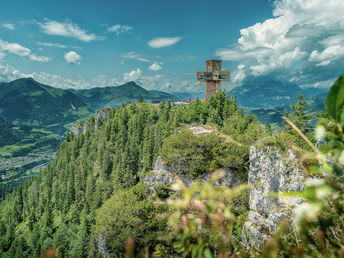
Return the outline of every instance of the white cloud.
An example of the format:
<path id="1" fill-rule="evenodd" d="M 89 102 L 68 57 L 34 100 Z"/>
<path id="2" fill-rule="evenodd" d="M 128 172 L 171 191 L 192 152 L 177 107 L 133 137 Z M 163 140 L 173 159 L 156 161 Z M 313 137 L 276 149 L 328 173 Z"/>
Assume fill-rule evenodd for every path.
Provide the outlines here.
<path id="1" fill-rule="evenodd" d="M 328 81 L 342 73 L 341 68 L 344 61 L 344 20 L 342 15 L 335 15 L 338 11 L 344 9 L 344 1 L 340 0 L 276 0 L 274 4 L 273 18 L 246 28 L 240 30 L 241 36 L 234 47 L 215 50 L 215 55 L 224 60 L 235 62 L 244 65 L 244 69 L 236 69 L 233 73 L 232 79 L 236 85 L 240 85 L 243 81 L 249 77 L 264 76 L 273 77 L 283 81 L 293 81 L 301 85 L 310 84 L 319 81 Z"/>
<path id="2" fill-rule="evenodd" d="M 233 72 L 231 76 L 231 80 L 234 84 L 235 85 L 240 84 L 246 77 L 245 70 L 244 72 L 245 65 L 238 65 L 237 70 L 234 72 Z"/>
<path id="3" fill-rule="evenodd" d="M 99 75 L 92 79 L 86 79 L 82 77 L 77 77 L 77 79 L 73 79 L 64 77 L 58 75 L 41 72 L 25 73 L 21 72 L 17 69 L 9 65 L 0 63 L 0 81 L 10 81 L 21 78 L 26 78 L 31 77 L 41 83 L 49 85 L 55 87 L 60 88 L 64 88 L 85 89 L 95 87 L 100 87 L 118 85 L 122 84 L 122 81 L 120 81 L 115 78 L 109 78 L 105 75 Z"/>
<path id="4" fill-rule="evenodd" d="M 80 65 L 81 61 L 81 59 L 82 59 L 80 55 L 74 51 L 69 51 L 71 52 L 66 53 L 64 56 L 66 62 L 70 64 L 75 64 Z"/>
<path id="5" fill-rule="evenodd" d="M 149 41 L 148 44 L 150 47 L 154 48 L 158 48 L 170 46 L 175 44 L 181 40 L 181 37 L 158 37 L 160 38 L 155 38 Z"/>
<path id="6" fill-rule="evenodd" d="M 126 33 L 132 30 L 134 28 L 128 25 L 123 25 L 117 24 L 112 26 L 111 26 L 107 28 L 107 31 L 111 33 L 116 33 L 114 34 L 119 35 L 123 33 Z"/>
<path id="7" fill-rule="evenodd" d="M 44 62 L 48 62 L 52 59 L 50 57 L 42 56 L 38 56 L 34 54 L 31 54 L 29 58 L 30 58 L 31 61 Z"/>
<path id="8" fill-rule="evenodd" d="M 2 26 L 3 27 L 10 30 L 14 30 L 15 28 L 14 24 L 7 23 L 3 23 Z"/>
<path id="9" fill-rule="evenodd" d="M 133 59 L 144 62 L 152 62 L 151 60 L 141 57 L 141 55 L 134 52 L 130 52 L 126 53 L 123 53 L 119 56 L 126 59 Z"/>
<path id="10" fill-rule="evenodd" d="M 30 55 L 31 51 L 31 50 L 17 43 L 11 43 L 4 41 L 0 39 L 0 49 L 19 56 L 26 56 Z"/>
<path id="11" fill-rule="evenodd" d="M 0 60 L 5 59 L 3 58 L 7 55 L 5 53 L 1 52 L 0 53 Z"/>
<path id="12" fill-rule="evenodd" d="M 37 45 L 49 47 L 63 48 L 67 48 L 67 46 L 62 44 L 56 43 L 50 43 L 40 42 L 36 42 Z"/>
<path id="13" fill-rule="evenodd" d="M 123 76 L 123 81 L 126 82 L 131 81 L 135 81 L 139 80 L 142 76 L 142 69 L 141 71 L 138 67 L 137 69 L 132 71 L 128 73 L 124 73 Z"/>
<path id="14" fill-rule="evenodd" d="M 313 62 L 317 62 L 316 66 L 326 66 L 337 60 L 342 59 L 344 56 L 344 45 L 333 45 L 335 46 L 330 46 L 325 49 L 321 52 L 317 50 L 315 50 L 311 53 L 309 57 L 309 61 Z"/>
<path id="15" fill-rule="evenodd" d="M 43 62 L 47 62 L 51 60 L 51 58 L 43 56 L 38 56 L 34 54 L 32 54 L 30 49 L 23 46 L 18 43 L 11 43 L 4 41 L 0 39 L 0 51 L 6 51 L 9 53 L 17 55 L 23 57 L 27 57 L 32 61 Z M 2 58 L 4 57 L 4 53 L 2 53 Z"/>
<path id="16" fill-rule="evenodd" d="M 51 20 L 53 21 L 48 20 L 43 23 L 39 22 L 37 23 L 45 34 L 61 36 L 67 37 L 71 37 L 79 40 L 87 42 L 92 41 L 98 39 L 104 39 L 102 38 L 97 36 L 93 33 L 88 33 L 87 31 L 80 28 L 79 25 L 71 23 L 65 22 L 61 22 L 63 23 Z"/>
<path id="17" fill-rule="evenodd" d="M 158 71 L 162 69 L 162 66 L 155 62 L 155 64 L 154 62 L 151 66 L 150 65 L 148 69 L 152 71 Z"/>

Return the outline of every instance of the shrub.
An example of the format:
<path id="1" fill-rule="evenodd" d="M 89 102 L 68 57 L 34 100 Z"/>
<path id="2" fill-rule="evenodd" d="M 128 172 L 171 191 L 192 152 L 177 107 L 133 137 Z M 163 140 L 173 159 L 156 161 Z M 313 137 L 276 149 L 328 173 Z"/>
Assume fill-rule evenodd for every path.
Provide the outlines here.
<path id="1" fill-rule="evenodd" d="M 165 199 L 171 196 L 174 192 L 170 187 L 170 185 L 160 184 L 156 186 L 155 185 L 154 189 L 157 195 L 160 199 Z"/>

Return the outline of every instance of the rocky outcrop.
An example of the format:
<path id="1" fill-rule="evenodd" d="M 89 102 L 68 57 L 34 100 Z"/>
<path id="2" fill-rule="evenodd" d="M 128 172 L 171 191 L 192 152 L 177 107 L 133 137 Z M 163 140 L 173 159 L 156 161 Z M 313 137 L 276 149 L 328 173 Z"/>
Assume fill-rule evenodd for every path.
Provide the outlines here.
<path id="1" fill-rule="evenodd" d="M 110 109 L 108 108 L 103 108 L 99 110 L 97 110 L 95 117 L 95 129 L 97 129 L 97 127 L 99 119 L 102 119 L 103 122 L 106 122 L 108 120 L 110 112 Z"/>
<path id="2" fill-rule="evenodd" d="M 250 168 L 248 176 L 248 182 L 250 190 L 248 222 L 246 222 L 243 228 L 243 237 L 253 245 L 260 245 L 270 238 L 271 234 L 275 232 L 281 219 L 291 220 L 291 212 L 292 208 L 304 201 L 300 198 L 292 197 L 283 197 L 278 194 L 282 192 L 302 191 L 304 176 L 302 171 L 297 162 L 297 158 L 294 152 L 290 149 L 283 155 L 275 148 L 268 147 L 259 150 L 251 146 L 250 153 Z M 277 193 L 277 197 L 271 195 L 271 193 Z"/>
<path id="3" fill-rule="evenodd" d="M 71 132 L 72 132 L 74 136 L 76 136 L 80 134 L 84 134 L 92 128 L 92 122 L 89 120 L 87 120 L 83 123 L 79 123 L 72 126 Z M 94 127 L 96 131 L 97 127 L 99 119 L 100 119 L 104 122 L 106 122 L 108 120 L 110 112 L 110 109 L 108 108 L 105 108 L 98 110 L 95 115 L 94 126 Z"/>
<path id="4" fill-rule="evenodd" d="M 74 136 L 76 136 L 83 133 L 83 126 L 80 124 L 76 124 L 72 126 L 71 131 Z"/>
<path id="5" fill-rule="evenodd" d="M 200 175 L 196 178 L 192 178 L 186 174 L 181 174 L 176 171 L 172 168 L 165 166 L 162 158 L 159 155 L 156 159 L 155 165 L 153 170 L 145 175 L 144 174 L 143 182 L 152 187 L 156 186 L 160 184 L 170 184 L 175 183 L 177 179 L 182 180 L 185 185 L 188 186 L 192 185 L 195 180 L 197 180 L 201 182 L 209 180 L 211 175 L 210 173 L 205 173 Z M 215 182 L 215 186 L 216 185 L 224 184 L 230 187 L 240 184 L 238 180 L 233 177 L 232 172 L 228 171 L 225 171 L 224 176 Z"/>
<path id="6" fill-rule="evenodd" d="M 71 132 L 72 132 L 74 136 L 76 136 L 80 134 L 84 134 L 88 131 L 91 126 L 91 122 L 88 120 L 87 119 L 84 123 L 76 124 L 72 126 Z"/>
<path id="7" fill-rule="evenodd" d="M 175 164 L 169 167 L 166 167 L 163 161 L 162 157 L 158 156 L 155 163 L 154 169 L 143 177 L 143 181 L 151 187 L 161 184 L 170 184 L 176 182 L 177 179 L 180 179 L 186 186 L 190 186 L 197 180 L 201 182 L 210 180 L 211 174 L 210 172 L 203 173 L 195 178 L 190 177 L 189 175 L 180 171 L 185 171 L 185 170 L 182 164 Z M 203 125 L 194 124 L 186 127 L 195 135 L 208 135 L 213 133 L 220 137 L 224 142 L 230 142 L 235 144 L 241 147 L 241 144 L 232 139 L 230 136 L 225 135 L 212 126 L 208 125 Z M 215 182 L 215 186 L 217 185 L 224 184 L 230 187 L 241 184 L 240 180 L 234 175 L 235 171 L 228 171 L 224 170 L 224 176 Z"/>

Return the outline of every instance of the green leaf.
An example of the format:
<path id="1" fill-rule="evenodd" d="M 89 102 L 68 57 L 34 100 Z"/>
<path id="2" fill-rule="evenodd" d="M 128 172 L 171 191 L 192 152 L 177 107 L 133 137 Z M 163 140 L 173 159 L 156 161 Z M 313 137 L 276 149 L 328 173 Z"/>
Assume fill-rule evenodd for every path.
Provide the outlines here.
<path id="1" fill-rule="evenodd" d="M 209 249 L 207 249 L 209 248 L 205 249 L 204 254 L 205 257 L 208 258 L 213 258 L 213 257 Z"/>
<path id="2" fill-rule="evenodd" d="M 199 248 L 198 253 L 198 258 L 202 258 L 203 256 L 203 249 L 201 248 Z"/>
<path id="3" fill-rule="evenodd" d="M 341 121 L 341 116 L 343 111 L 344 105 L 344 76 L 340 76 L 333 85 L 330 90 L 326 101 L 326 108 L 328 115 L 338 123 L 342 122 Z"/>
<path id="4" fill-rule="evenodd" d="M 192 249 L 192 252 L 191 257 L 196 257 L 197 253 L 198 250 L 196 246 L 195 245 Z"/>

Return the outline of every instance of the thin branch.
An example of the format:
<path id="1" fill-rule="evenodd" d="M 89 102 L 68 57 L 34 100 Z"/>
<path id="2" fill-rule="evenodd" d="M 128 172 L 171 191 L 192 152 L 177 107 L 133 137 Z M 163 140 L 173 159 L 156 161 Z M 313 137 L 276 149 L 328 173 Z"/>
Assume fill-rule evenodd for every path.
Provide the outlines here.
<path id="1" fill-rule="evenodd" d="M 284 116 L 281 117 L 298 133 L 306 142 L 312 149 L 314 152 L 318 154 L 319 152 L 318 150 L 314 145 L 303 133 L 297 126 L 286 117 Z"/>

